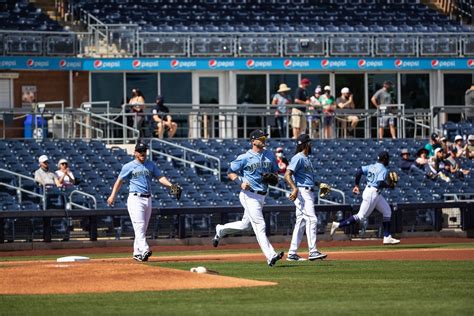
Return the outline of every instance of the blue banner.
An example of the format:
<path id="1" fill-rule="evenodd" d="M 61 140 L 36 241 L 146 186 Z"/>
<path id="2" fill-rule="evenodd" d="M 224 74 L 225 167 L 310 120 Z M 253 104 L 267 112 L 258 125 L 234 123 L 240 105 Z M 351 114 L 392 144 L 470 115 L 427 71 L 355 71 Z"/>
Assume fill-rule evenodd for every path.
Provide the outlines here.
<path id="1" fill-rule="evenodd" d="M 462 58 L 173 58 L 103 58 L 99 59 L 85 58 L 60 58 L 38 57 L 0 57 L 0 69 L 11 70 L 52 70 L 105 71 L 159 71 L 182 70 L 191 71 L 198 70 L 215 71 L 232 70 L 293 70 L 297 71 L 326 70 L 330 71 L 365 70 L 464 70 L 474 70 L 474 59 Z"/>

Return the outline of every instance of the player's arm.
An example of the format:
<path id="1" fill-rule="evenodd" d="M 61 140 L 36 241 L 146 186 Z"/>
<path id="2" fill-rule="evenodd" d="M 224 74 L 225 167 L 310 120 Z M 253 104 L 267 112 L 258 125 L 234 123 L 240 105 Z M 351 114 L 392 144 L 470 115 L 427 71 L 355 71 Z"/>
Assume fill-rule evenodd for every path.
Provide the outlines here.
<path id="1" fill-rule="evenodd" d="M 123 181 L 121 177 L 119 176 L 114 184 L 112 191 L 108 199 L 107 200 L 107 204 L 109 205 L 113 205 L 117 194 L 121 187 Z"/>
<path id="2" fill-rule="evenodd" d="M 287 169 L 287 170 L 284 177 L 285 181 L 287 182 L 290 187 L 292 191 L 289 196 L 288 198 L 292 201 L 296 200 L 298 193 L 298 189 L 292 178 L 293 174 L 293 171 L 289 169 Z"/>
<path id="3" fill-rule="evenodd" d="M 161 184 L 169 188 L 170 186 L 171 188 L 172 184 L 165 176 L 161 176 L 157 178 L 160 183 Z"/>
<path id="4" fill-rule="evenodd" d="M 355 185 L 352 191 L 353 193 L 358 194 L 360 193 L 360 184 L 361 178 L 364 173 L 362 167 L 358 167 L 360 168 L 357 168 L 355 176 Z"/>
<path id="5" fill-rule="evenodd" d="M 243 168 L 245 163 L 245 159 L 242 154 L 235 160 L 231 162 L 229 169 L 227 173 L 228 175 L 228 179 L 238 184 L 241 189 L 243 190 L 247 190 L 250 188 L 250 184 L 242 179 L 242 177 L 238 174 L 241 174 Z"/>

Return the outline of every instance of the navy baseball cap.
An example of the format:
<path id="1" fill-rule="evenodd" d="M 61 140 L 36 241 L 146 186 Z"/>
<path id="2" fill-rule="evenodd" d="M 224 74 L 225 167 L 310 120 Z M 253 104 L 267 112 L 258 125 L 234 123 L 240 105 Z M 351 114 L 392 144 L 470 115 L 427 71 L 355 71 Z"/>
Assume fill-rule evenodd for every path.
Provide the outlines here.
<path id="1" fill-rule="evenodd" d="M 138 142 L 135 147 L 135 151 L 140 152 L 145 152 L 148 148 L 148 147 L 145 143 L 141 142 Z"/>
<path id="2" fill-rule="evenodd" d="M 258 129 L 259 130 L 255 130 L 250 133 L 250 140 L 254 140 L 262 137 L 268 137 L 268 134 L 264 133 L 262 130 Z"/>
<path id="3" fill-rule="evenodd" d="M 302 134 L 298 136 L 297 141 L 297 145 L 306 143 L 310 141 L 310 136 L 307 134 Z"/>

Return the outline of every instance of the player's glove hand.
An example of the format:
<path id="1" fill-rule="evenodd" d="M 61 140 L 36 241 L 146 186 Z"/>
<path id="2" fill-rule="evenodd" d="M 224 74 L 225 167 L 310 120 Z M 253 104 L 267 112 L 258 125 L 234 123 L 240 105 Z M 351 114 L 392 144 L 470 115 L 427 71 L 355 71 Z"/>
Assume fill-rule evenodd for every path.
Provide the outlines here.
<path id="1" fill-rule="evenodd" d="M 179 202 L 181 196 L 182 190 L 182 189 L 179 185 L 175 184 L 172 184 L 170 188 L 170 195 L 174 196 Z"/>
<path id="2" fill-rule="evenodd" d="M 399 179 L 398 174 L 394 171 L 390 171 L 387 178 L 387 183 L 389 186 L 389 187 L 393 189 L 397 184 Z"/>
<path id="3" fill-rule="evenodd" d="M 331 186 L 329 184 L 325 183 L 320 183 L 319 187 L 320 191 L 320 197 L 322 198 L 326 198 L 324 197 L 328 196 L 331 191 Z"/>
<path id="4" fill-rule="evenodd" d="M 264 175 L 263 173 L 262 181 L 263 183 L 274 186 L 278 184 L 278 175 L 277 175 L 273 173 L 265 173 Z"/>

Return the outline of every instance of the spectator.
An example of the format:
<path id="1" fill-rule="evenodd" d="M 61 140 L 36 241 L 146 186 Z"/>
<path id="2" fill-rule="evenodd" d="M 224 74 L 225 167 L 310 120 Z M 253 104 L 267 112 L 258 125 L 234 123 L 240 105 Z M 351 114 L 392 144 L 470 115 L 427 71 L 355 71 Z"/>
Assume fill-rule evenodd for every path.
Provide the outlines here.
<path id="1" fill-rule="evenodd" d="M 374 106 L 380 110 L 379 129 L 379 138 L 383 138 L 384 133 L 384 129 L 389 125 L 391 135 L 394 140 L 396 137 L 396 133 L 395 122 L 393 114 L 392 115 L 393 110 L 387 109 L 386 105 L 392 104 L 392 97 L 390 92 L 392 91 L 393 83 L 390 81 L 385 81 L 383 84 L 383 88 L 380 89 L 372 96 L 371 101 Z"/>
<path id="2" fill-rule="evenodd" d="M 465 147 L 466 155 L 467 158 L 472 159 L 474 158 L 474 134 L 470 134 L 468 138 L 468 142 Z"/>
<path id="3" fill-rule="evenodd" d="M 75 183 L 75 178 L 73 174 L 70 170 L 68 166 L 68 161 L 65 159 L 60 159 L 57 166 L 58 166 L 58 170 L 55 172 L 60 184 L 62 188 L 69 189 L 74 187 Z"/>
<path id="4" fill-rule="evenodd" d="M 439 140 L 440 145 L 444 152 L 449 152 L 450 144 L 448 141 L 447 137 L 442 136 Z"/>
<path id="5" fill-rule="evenodd" d="M 311 114 L 308 117 L 308 123 L 311 124 L 311 130 L 310 137 L 315 139 L 318 138 L 319 126 L 319 121 L 320 117 L 319 113 L 321 113 L 321 104 L 319 100 L 320 96 L 321 98 L 322 89 L 320 85 L 318 85 L 315 90 L 313 96 L 311 96 L 310 101 L 310 105 L 309 110 Z"/>
<path id="6" fill-rule="evenodd" d="M 350 88 L 345 87 L 341 89 L 341 95 L 336 101 L 337 106 L 342 109 L 354 109 L 355 105 L 353 100 L 353 96 L 349 89 Z M 355 129 L 357 126 L 359 119 L 356 115 L 349 115 L 343 119 L 346 119 L 350 124 L 350 132 L 353 132 L 354 137 L 355 135 Z M 344 131 L 346 128 L 347 124 L 344 120 L 343 125 L 344 123 Z"/>
<path id="7" fill-rule="evenodd" d="M 465 115 L 466 116 L 465 119 L 471 122 L 473 122 L 474 120 L 474 82 L 473 82 L 470 88 L 466 91 L 465 96 L 465 104 L 466 108 Z"/>
<path id="8" fill-rule="evenodd" d="M 284 151 L 282 147 L 278 147 L 275 154 L 277 162 L 279 168 L 278 173 L 284 175 L 286 172 L 287 167 L 289 163 L 287 158 L 284 155 Z"/>
<path id="9" fill-rule="evenodd" d="M 457 158 L 466 157 L 465 147 L 463 143 L 463 139 L 461 135 L 456 135 L 455 140 L 454 138 L 454 143 L 452 147 L 452 152 L 454 156 L 454 158 Z"/>
<path id="10" fill-rule="evenodd" d="M 424 148 L 427 150 L 428 150 L 428 157 L 430 157 L 434 156 L 434 150 L 441 147 L 441 143 L 440 145 L 438 134 L 434 133 L 432 133 L 430 138 L 430 142 L 427 144 L 426 144 Z"/>
<path id="11" fill-rule="evenodd" d="M 456 155 L 454 152 L 450 152 L 446 155 L 445 160 L 445 168 L 447 173 L 452 175 L 455 177 L 463 179 L 465 175 L 469 174 L 471 170 L 467 170 L 462 168 L 459 162 L 460 161 L 456 159 Z"/>
<path id="12" fill-rule="evenodd" d="M 415 161 L 418 168 L 419 168 L 426 171 L 429 161 L 428 154 L 428 150 L 424 148 L 422 148 L 418 150 L 416 155 L 417 157 Z"/>
<path id="13" fill-rule="evenodd" d="M 35 182 L 36 182 L 42 186 L 52 186 L 61 187 L 61 183 L 60 183 L 58 178 L 57 175 L 49 170 L 49 160 L 47 156 L 42 154 L 39 158 L 39 167 L 40 168 L 35 171 L 34 176 Z"/>
<path id="14" fill-rule="evenodd" d="M 410 158 L 410 152 L 406 149 L 402 149 L 401 152 L 402 161 L 400 163 L 400 168 L 405 171 L 409 171 L 417 173 L 420 173 L 424 175 L 426 173 L 421 169 L 419 168 L 414 160 Z"/>
<path id="15" fill-rule="evenodd" d="M 299 86 L 295 92 L 295 98 L 294 102 L 297 106 L 292 109 L 291 116 L 291 122 L 293 133 L 293 138 L 296 139 L 300 134 L 304 133 L 307 127 L 305 114 L 307 105 L 311 104 L 308 96 L 307 89 L 311 83 L 309 79 L 303 78 L 301 81 Z"/>
<path id="16" fill-rule="evenodd" d="M 144 110 L 145 108 L 145 101 L 143 93 L 137 88 L 133 89 L 132 90 L 132 97 L 129 101 L 130 106 L 131 105 L 130 109 L 130 113 L 136 114 L 132 117 L 133 127 L 141 131 L 142 128 L 144 124 L 145 118 Z"/>
<path id="17" fill-rule="evenodd" d="M 323 137 L 327 139 L 332 138 L 332 133 L 334 121 L 334 114 L 336 106 L 335 98 L 331 94 L 331 86 L 324 86 L 324 93 L 319 99 L 322 106 L 323 116 Z"/>
<path id="18" fill-rule="evenodd" d="M 175 135 L 178 127 L 177 123 L 172 121 L 172 116 L 168 114 L 170 109 L 164 105 L 164 99 L 160 94 L 156 98 L 156 103 L 152 111 L 153 115 L 153 119 L 156 124 L 155 134 L 161 139 L 164 135 L 164 131 L 167 130 L 169 138 L 173 138 Z"/>
<path id="19" fill-rule="evenodd" d="M 446 164 L 444 160 L 445 158 L 443 149 L 441 147 L 437 147 L 434 151 L 434 156 L 430 157 L 429 160 L 428 167 L 429 172 L 429 176 L 434 179 L 438 177 L 444 181 L 446 182 L 450 182 L 452 180 L 445 174 L 446 170 Z"/>
<path id="20" fill-rule="evenodd" d="M 288 122 L 288 110 L 287 106 L 292 103 L 291 97 L 288 93 L 292 90 L 284 83 L 280 84 L 277 92 L 274 96 L 272 101 L 272 105 L 276 105 L 278 107 L 275 111 L 275 117 L 280 138 L 286 137 L 287 126 Z"/>

